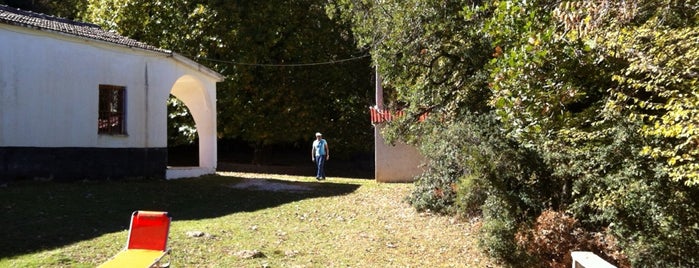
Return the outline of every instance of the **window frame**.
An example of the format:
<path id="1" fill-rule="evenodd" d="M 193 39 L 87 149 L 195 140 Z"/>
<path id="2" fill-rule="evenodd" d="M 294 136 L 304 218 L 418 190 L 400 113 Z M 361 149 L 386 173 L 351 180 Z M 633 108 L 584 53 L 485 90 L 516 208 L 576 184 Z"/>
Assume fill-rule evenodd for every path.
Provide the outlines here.
<path id="1" fill-rule="evenodd" d="M 99 135 L 127 135 L 126 114 L 126 97 L 127 91 L 125 86 L 99 84 L 98 103 L 98 114 L 97 131 Z"/>

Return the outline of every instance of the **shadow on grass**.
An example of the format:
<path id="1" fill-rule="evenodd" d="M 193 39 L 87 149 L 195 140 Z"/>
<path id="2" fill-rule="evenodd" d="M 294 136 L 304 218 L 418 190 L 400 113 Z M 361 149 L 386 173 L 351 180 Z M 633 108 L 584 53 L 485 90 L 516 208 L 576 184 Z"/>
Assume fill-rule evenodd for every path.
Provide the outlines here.
<path id="1" fill-rule="evenodd" d="M 240 212 L 255 211 L 305 199 L 344 195 L 354 192 L 360 185 L 330 183 L 273 181 L 274 185 L 289 184 L 311 190 L 307 191 L 266 191 L 243 189 L 237 189 L 232 186 L 247 179 L 225 176 L 209 176 L 201 178 L 172 181 L 132 181 L 110 182 L 57 183 L 49 182 L 22 182 L 0 188 L 0 225 L 3 235 L 0 239 L 0 259 L 68 245 L 77 242 L 94 238 L 102 235 L 127 229 L 131 212 L 138 210 L 151 210 L 168 211 L 172 216 L 174 221 L 183 220 L 195 220 L 219 217 Z"/>
<path id="2" fill-rule="evenodd" d="M 300 164 L 270 165 L 259 165 L 228 162 L 219 162 L 217 166 L 217 171 L 249 172 L 247 173 L 265 173 L 282 174 L 300 176 L 314 176 L 315 172 L 315 167 L 313 163 L 309 161 L 306 165 Z M 374 169 L 344 161 L 327 161 L 326 174 L 330 177 L 357 178 L 358 179 L 373 179 L 374 175 Z"/>

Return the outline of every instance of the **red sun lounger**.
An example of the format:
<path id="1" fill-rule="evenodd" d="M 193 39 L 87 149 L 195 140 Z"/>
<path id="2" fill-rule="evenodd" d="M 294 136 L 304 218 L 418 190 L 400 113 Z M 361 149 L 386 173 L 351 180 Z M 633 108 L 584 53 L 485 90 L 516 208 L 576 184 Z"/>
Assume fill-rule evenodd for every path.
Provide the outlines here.
<path id="1" fill-rule="evenodd" d="M 145 211 L 135 211 L 132 215 L 126 248 L 106 262 L 99 266 L 100 268 L 117 267 L 164 267 L 169 266 L 169 263 L 161 264 L 161 260 L 171 251 L 167 248 L 167 241 L 171 219 L 167 212 Z"/>

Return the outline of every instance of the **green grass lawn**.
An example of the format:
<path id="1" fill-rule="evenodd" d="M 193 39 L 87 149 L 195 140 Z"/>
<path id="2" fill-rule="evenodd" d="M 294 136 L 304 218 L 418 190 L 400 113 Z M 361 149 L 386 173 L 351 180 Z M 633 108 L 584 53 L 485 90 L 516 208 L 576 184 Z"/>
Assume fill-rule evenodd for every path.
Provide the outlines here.
<path id="1" fill-rule="evenodd" d="M 246 173 L 221 173 L 215 176 L 171 181 L 133 181 L 65 183 L 43 182 L 19 182 L 0 188 L 0 224 L 3 234 L 0 240 L 0 267 L 93 267 L 107 260 L 124 247 L 131 213 L 136 210 L 167 210 L 173 218 L 168 244 L 172 251 L 172 267 L 498 267 L 477 249 L 475 235 L 477 223 L 465 222 L 449 217 L 418 213 L 403 201 L 412 188 L 412 184 L 380 184 L 371 180 L 334 178 L 320 183 L 309 177 Z M 247 250 L 261 252 L 260 257 L 242 258 L 240 253 Z M 186 233 L 195 231 L 204 232 L 202 237 L 191 237 Z M 259 188 L 240 187 L 251 183 Z"/>

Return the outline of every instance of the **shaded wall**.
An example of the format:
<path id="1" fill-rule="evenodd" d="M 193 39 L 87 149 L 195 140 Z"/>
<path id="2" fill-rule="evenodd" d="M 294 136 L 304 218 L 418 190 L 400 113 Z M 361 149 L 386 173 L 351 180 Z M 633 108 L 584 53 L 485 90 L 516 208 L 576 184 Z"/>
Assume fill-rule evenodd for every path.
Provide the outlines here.
<path id="1" fill-rule="evenodd" d="M 412 182 L 415 176 L 421 174 L 423 170 L 420 165 L 425 161 L 416 148 L 403 143 L 399 143 L 392 145 L 386 143 L 381 133 L 382 124 L 375 124 L 375 180 L 379 182 Z"/>

